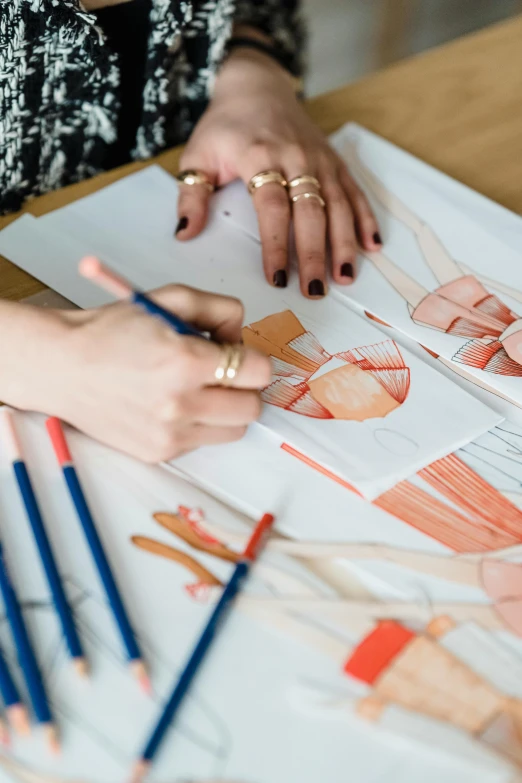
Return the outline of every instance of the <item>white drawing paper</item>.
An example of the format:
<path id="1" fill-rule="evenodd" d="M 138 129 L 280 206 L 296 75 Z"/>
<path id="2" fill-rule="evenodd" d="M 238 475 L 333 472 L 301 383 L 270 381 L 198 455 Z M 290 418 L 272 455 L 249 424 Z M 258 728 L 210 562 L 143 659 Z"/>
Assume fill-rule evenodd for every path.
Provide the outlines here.
<path id="1" fill-rule="evenodd" d="M 177 189 L 174 179 L 154 166 L 39 220 L 27 216 L 0 233 L 0 250 L 82 308 L 107 302 L 107 295 L 76 275 L 77 263 L 83 254 L 96 254 L 140 288 L 149 289 L 174 281 L 240 297 L 246 306 L 244 339 L 274 357 L 274 382 L 262 395 L 267 404 L 260 423 L 291 445 L 349 481 L 366 497 L 375 497 L 401 479 L 494 426 L 500 417 L 383 335 L 376 326 L 331 297 L 317 303 L 303 299 L 295 279 L 286 290 L 270 288 L 263 279 L 259 244 L 217 215 L 207 231 L 190 243 L 175 242 L 172 233 L 172 216 Z"/>
<path id="2" fill-rule="evenodd" d="M 147 468 L 72 433 L 68 433 L 80 475 L 153 674 L 154 696 L 148 701 L 126 670 L 120 642 L 40 417 L 17 417 L 29 465 L 92 667 L 91 683 L 77 682 L 65 652 L 31 535 L 19 516 L 19 501 L 6 457 L 0 453 L 2 535 L 13 575 L 39 655 L 63 738 L 63 756 L 57 761 L 46 755 L 38 730 L 30 740 L 16 741 L 11 752 L 0 752 L 0 779 L 29 780 L 30 771 L 58 783 L 110 783 L 124 779 L 209 611 L 209 600 L 220 591 L 204 579 L 226 580 L 232 566 L 221 554 L 239 552 L 253 522 L 158 468 Z M 338 592 L 327 574 L 318 577 L 305 561 L 284 554 L 285 538 L 274 536 L 191 693 L 177 725 L 166 741 L 149 778 L 153 781 L 240 781 L 244 783 L 291 781 L 345 781 L 347 768 L 362 783 L 374 783 L 382 778 L 413 783 L 421 776 L 435 780 L 435 772 L 451 783 L 474 778 L 480 769 L 488 783 L 508 783 L 516 767 L 497 739 L 471 738 L 456 724 L 431 717 L 431 721 L 399 719 L 405 707 L 392 707 L 376 725 L 357 714 L 370 693 L 341 667 L 375 627 L 375 618 L 387 612 L 385 604 L 356 603 L 343 620 L 332 615 L 337 631 L 308 624 L 317 610 L 336 609 Z M 296 704 L 291 694 L 300 683 L 320 683 L 320 698 L 332 688 L 351 699 L 341 715 L 314 714 Z M 504 696 L 519 698 L 511 680 L 495 681 L 485 669 L 480 676 L 491 681 L 494 717 L 504 718 Z M 478 663 L 467 660 L 466 646 L 456 645 L 449 660 L 457 675 Z M 435 729 L 447 740 L 436 757 L 426 753 L 426 742 Z M 423 625 L 430 612 L 420 612 L 412 639 L 422 647 Z M 5 622 L 0 629 L 3 644 L 13 661 Z M 431 655 L 447 660 L 439 642 L 430 645 Z M 288 613 L 293 600 L 304 601 L 303 612 Z M 512 656 L 496 643 L 494 655 Z M 405 606 L 406 627 L 411 627 L 411 610 Z M 197 563 L 199 584 L 193 571 Z"/>
<path id="3" fill-rule="evenodd" d="M 354 286 L 347 289 L 336 287 L 336 294 L 350 300 L 428 348 L 456 372 L 522 407 L 522 278 L 520 253 L 485 230 L 479 222 L 456 210 L 440 187 L 441 175 L 387 142 L 356 126 L 347 126 L 334 137 L 335 144 L 370 199 L 383 228 L 384 246 L 380 253 L 366 253 L 360 260 L 360 273 Z"/>

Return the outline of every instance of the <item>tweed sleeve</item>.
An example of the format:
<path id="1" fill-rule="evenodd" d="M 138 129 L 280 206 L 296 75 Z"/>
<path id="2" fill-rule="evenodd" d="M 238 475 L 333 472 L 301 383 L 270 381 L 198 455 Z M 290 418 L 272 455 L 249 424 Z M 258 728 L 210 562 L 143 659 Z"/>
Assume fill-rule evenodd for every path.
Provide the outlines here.
<path id="1" fill-rule="evenodd" d="M 304 22 L 302 17 L 300 0 L 236 0 L 236 12 L 234 18 L 236 24 L 253 26 L 271 38 L 274 44 L 280 51 L 291 72 L 295 76 L 302 76 L 304 68 L 304 56 L 306 40 L 306 31 Z"/>

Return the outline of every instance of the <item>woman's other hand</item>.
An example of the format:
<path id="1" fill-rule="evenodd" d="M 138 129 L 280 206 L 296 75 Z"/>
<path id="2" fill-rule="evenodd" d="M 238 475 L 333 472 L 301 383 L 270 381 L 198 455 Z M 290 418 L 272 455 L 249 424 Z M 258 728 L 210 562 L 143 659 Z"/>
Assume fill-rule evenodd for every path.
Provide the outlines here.
<path id="1" fill-rule="evenodd" d="M 198 169 L 208 174 L 215 185 L 224 185 L 239 177 L 246 183 L 257 173 L 268 170 L 278 170 L 287 181 L 304 174 L 315 176 L 320 182 L 325 209 L 316 198 L 303 199 L 291 206 L 286 189 L 277 184 L 268 184 L 254 192 L 253 197 L 258 216 L 263 252 L 264 268 L 268 283 L 283 287 L 287 280 L 289 225 L 293 218 L 302 294 L 309 297 L 321 297 L 327 290 L 326 250 L 329 246 L 334 281 L 346 285 L 354 280 L 358 241 L 366 250 L 375 251 L 381 247 L 378 225 L 366 198 L 348 171 L 343 161 L 329 146 L 326 139 L 310 119 L 295 95 L 291 77 L 264 53 L 239 48 L 229 56 L 218 76 L 212 102 L 197 126 L 183 154 L 180 165 L 182 169 Z M 210 194 L 205 186 L 181 186 L 178 239 L 187 240 L 197 235 L 205 225 Z"/>

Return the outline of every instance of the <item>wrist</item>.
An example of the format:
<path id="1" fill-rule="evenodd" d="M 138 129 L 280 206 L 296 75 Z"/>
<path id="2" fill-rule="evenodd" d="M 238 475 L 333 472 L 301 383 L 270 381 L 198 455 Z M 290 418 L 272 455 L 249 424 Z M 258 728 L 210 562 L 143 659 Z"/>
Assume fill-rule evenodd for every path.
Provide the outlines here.
<path id="1" fill-rule="evenodd" d="M 296 93 L 297 81 L 281 64 L 267 54 L 254 49 L 239 46 L 230 52 L 224 61 L 218 73 L 215 84 L 213 98 L 218 97 L 225 92 L 239 94 L 251 89 L 254 82 L 258 86 L 266 85 L 270 90 L 277 81 L 278 89 L 287 90 L 290 97 L 295 97 Z"/>
<path id="2" fill-rule="evenodd" d="M 57 415 L 59 404 L 55 390 L 61 387 L 60 379 L 67 365 L 64 349 L 66 338 L 73 325 L 72 314 L 66 311 L 48 310 L 28 305 L 6 302 L 0 302 L 0 354 L 3 360 L 0 381 L 0 400 L 22 410 L 32 410 Z"/>

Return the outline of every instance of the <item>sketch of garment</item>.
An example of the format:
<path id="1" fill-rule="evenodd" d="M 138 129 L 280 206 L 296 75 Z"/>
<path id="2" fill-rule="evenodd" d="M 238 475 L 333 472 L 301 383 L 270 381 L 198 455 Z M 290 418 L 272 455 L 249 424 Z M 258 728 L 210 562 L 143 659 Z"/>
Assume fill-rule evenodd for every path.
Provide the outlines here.
<path id="1" fill-rule="evenodd" d="M 522 304 L 522 293 L 489 278 L 479 276 L 464 265 L 453 260 L 432 229 L 422 221 L 402 202 L 383 186 L 382 182 L 359 160 L 354 144 L 348 143 L 343 146 L 343 155 L 366 189 L 398 220 L 413 232 L 426 262 L 440 285 L 431 292 L 395 264 L 382 252 L 364 254 L 370 261 L 406 301 L 412 320 L 420 325 L 452 335 L 470 339 L 452 356 L 455 362 L 490 373 L 514 377 L 522 377 L 522 316 L 512 310 L 495 294 L 487 289 L 503 293 Z"/>
<path id="2" fill-rule="evenodd" d="M 382 710 L 391 703 L 453 725 L 466 732 L 513 764 L 522 767 L 522 699 L 515 693 L 504 693 L 467 662 L 440 644 L 439 638 L 464 622 L 484 620 L 485 629 L 496 630 L 504 626 L 489 606 L 460 604 L 425 607 L 409 603 L 385 603 L 336 599 L 317 592 L 309 584 L 272 563 L 266 561 L 258 577 L 270 583 L 272 597 L 241 596 L 237 606 L 262 623 L 267 623 L 334 658 L 347 675 L 371 687 L 371 694 L 359 701 L 358 711 L 365 718 L 377 721 Z M 154 516 L 158 522 L 196 550 L 230 562 L 238 559 L 245 536 L 229 533 L 206 521 L 202 512 L 180 507 L 176 514 L 159 513 Z M 345 557 L 385 558 L 394 556 L 393 548 L 378 545 L 297 543 L 277 536 L 268 543 L 267 551 L 297 559 L 313 572 L 318 563 Z M 136 546 L 180 563 L 201 581 L 201 591 L 192 591 L 195 597 L 217 597 L 220 588 L 214 575 L 191 555 L 150 539 L 137 536 L 132 539 Z M 461 567 L 454 561 L 453 568 L 461 582 L 480 578 L 481 562 L 461 557 Z M 418 556 L 418 570 L 429 568 L 430 555 L 395 550 L 399 563 L 402 556 L 410 567 Z M 502 574 L 501 567 L 491 578 L 497 588 Z M 320 569 L 321 578 L 328 584 L 328 568 Z M 432 558 L 444 570 L 444 556 Z M 506 589 L 510 590 L 513 581 L 508 573 Z M 522 581 L 517 571 L 516 586 L 521 587 Z M 458 620 L 453 620 L 450 615 L 454 607 Z M 489 650 L 484 649 L 484 669 Z M 487 635 L 488 644 L 497 644 Z"/>
<path id="3" fill-rule="evenodd" d="M 267 317 L 244 328 L 243 333 L 244 344 L 258 349 L 272 358 L 275 380 L 262 393 L 263 400 L 268 403 L 302 415 L 314 418 L 359 421 L 386 416 L 405 402 L 410 388 L 410 372 L 395 342 L 387 340 L 377 344 L 355 348 L 330 355 L 320 344 L 313 334 L 305 329 L 293 312 L 285 311 Z"/>
<path id="4" fill-rule="evenodd" d="M 448 618 L 441 617 L 431 622 L 424 633 L 416 633 L 397 621 L 382 621 L 358 644 L 344 667 L 346 673 L 372 686 L 373 694 L 359 705 L 360 713 L 376 721 L 379 712 L 390 702 L 452 724 L 493 746 L 500 752 L 507 755 L 516 765 L 522 767 L 522 699 L 508 697 L 440 643 L 440 637 L 456 627 Z"/>
<path id="5" fill-rule="evenodd" d="M 416 474 L 415 480 L 402 481 L 373 500 L 372 504 L 458 553 L 485 552 L 509 547 L 522 542 L 522 510 L 507 497 L 464 461 L 458 452 L 434 462 Z M 353 492 L 353 487 L 334 473 L 295 449 L 284 443 L 281 448 L 338 484 Z M 434 489 L 436 494 L 429 492 L 429 488 Z"/>

